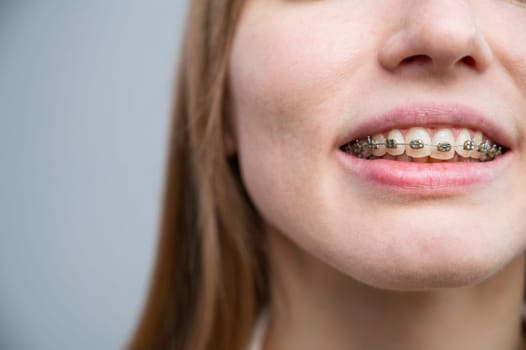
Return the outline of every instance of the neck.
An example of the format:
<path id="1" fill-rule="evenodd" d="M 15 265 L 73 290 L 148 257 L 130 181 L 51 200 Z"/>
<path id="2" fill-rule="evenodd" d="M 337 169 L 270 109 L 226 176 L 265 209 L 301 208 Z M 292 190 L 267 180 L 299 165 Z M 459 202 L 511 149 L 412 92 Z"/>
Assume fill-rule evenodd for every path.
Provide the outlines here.
<path id="1" fill-rule="evenodd" d="M 490 350 L 517 350 L 525 348 L 521 334 L 521 318 L 523 301 L 524 271 L 525 260 L 523 255 L 510 262 L 507 266 L 481 284 L 459 288 L 435 289 L 424 291 L 397 291 L 380 289 L 366 285 L 332 268 L 299 248 L 279 232 L 269 231 L 268 244 L 271 292 L 271 316 L 263 348 L 267 350 L 306 349 L 376 349 L 433 350 L 437 349 Z"/>

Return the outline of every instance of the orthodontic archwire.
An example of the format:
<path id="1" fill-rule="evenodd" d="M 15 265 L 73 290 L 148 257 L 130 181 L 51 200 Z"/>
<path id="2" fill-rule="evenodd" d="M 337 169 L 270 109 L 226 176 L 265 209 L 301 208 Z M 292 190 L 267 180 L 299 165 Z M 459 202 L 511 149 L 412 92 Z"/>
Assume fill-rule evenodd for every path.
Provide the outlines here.
<path id="1" fill-rule="evenodd" d="M 487 161 L 492 160 L 503 153 L 503 149 L 501 145 L 493 144 L 488 140 L 486 140 L 477 145 L 474 140 L 467 140 L 461 145 L 455 145 L 448 143 L 427 144 L 421 139 L 412 140 L 408 143 L 404 143 L 398 142 L 394 139 L 386 139 L 385 142 L 380 142 L 373 140 L 371 136 L 367 136 L 366 140 L 362 139 L 358 139 L 343 146 L 343 150 L 360 158 L 369 158 L 372 154 L 372 150 L 379 149 L 380 146 L 384 146 L 388 149 L 395 149 L 399 146 L 408 146 L 412 149 L 421 149 L 427 146 L 429 147 L 436 148 L 438 152 L 449 152 L 453 149 L 462 148 L 467 151 L 474 151 L 479 152 L 481 156 L 478 160 L 483 161 Z"/>

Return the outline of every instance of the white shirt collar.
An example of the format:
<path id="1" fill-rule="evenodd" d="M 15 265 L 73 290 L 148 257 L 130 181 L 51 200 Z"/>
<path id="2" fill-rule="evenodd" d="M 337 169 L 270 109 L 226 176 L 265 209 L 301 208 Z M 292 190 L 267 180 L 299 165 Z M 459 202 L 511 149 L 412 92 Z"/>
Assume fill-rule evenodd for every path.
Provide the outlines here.
<path id="1" fill-rule="evenodd" d="M 263 350 L 263 342 L 265 338 L 267 331 L 270 315 L 270 307 L 266 306 L 260 310 L 258 317 L 255 323 L 250 341 L 248 344 L 247 350 Z"/>

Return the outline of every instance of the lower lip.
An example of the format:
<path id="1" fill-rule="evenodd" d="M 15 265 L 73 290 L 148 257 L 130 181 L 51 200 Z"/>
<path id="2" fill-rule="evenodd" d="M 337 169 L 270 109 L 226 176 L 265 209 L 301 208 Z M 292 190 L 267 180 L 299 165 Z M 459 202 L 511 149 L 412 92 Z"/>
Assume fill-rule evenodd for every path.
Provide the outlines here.
<path id="1" fill-rule="evenodd" d="M 512 164 L 513 153 L 509 151 L 493 160 L 486 162 L 454 162 L 432 163 L 416 163 L 381 159 L 371 160 L 362 159 L 338 150 L 338 157 L 346 170 L 362 179 L 366 183 L 393 192 L 413 194 L 457 194 L 466 192 L 482 185 L 486 186 L 497 179 Z"/>

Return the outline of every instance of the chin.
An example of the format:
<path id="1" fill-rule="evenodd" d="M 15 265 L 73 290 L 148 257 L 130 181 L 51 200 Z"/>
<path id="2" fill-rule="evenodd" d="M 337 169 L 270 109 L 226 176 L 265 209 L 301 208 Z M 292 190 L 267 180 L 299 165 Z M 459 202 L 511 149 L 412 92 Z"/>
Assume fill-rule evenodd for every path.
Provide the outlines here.
<path id="1" fill-rule="evenodd" d="M 423 291 L 441 288 L 461 288 L 482 283 L 500 270 L 515 258 L 520 255 L 523 249 L 517 237 L 502 232 L 503 224 L 498 222 L 477 224 L 465 217 L 470 213 L 465 213 L 462 219 L 451 216 L 449 221 L 429 220 L 423 211 L 419 219 L 408 224 L 403 215 L 398 215 L 398 220 L 383 220 L 390 223 L 386 224 L 379 220 L 372 220 L 376 225 L 361 225 L 351 232 L 347 230 L 336 230 L 323 241 L 316 237 L 305 248 L 329 265 L 355 280 L 376 288 L 404 291 Z"/>
<path id="2" fill-rule="evenodd" d="M 458 288 L 472 286 L 483 282 L 489 278 L 501 268 L 495 264 L 490 264 L 484 261 L 463 257 L 457 260 L 444 261 L 429 259 L 419 260 L 414 258 L 402 264 L 389 264 L 383 265 L 379 264 L 369 265 L 363 264 L 360 268 L 360 272 L 353 269 L 351 277 L 365 284 L 376 288 L 401 291 L 428 291 L 441 288 Z"/>

